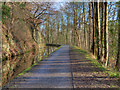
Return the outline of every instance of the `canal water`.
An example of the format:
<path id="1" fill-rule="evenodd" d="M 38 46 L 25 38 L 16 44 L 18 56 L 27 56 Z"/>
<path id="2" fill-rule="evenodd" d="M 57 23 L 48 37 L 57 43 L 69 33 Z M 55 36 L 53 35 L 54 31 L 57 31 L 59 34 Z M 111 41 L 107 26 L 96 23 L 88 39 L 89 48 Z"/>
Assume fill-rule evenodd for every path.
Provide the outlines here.
<path id="1" fill-rule="evenodd" d="M 44 60 L 44 58 L 48 56 L 50 54 L 58 48 L 56 47 L 48 46 L 43 49 L 45 50 L 40 50 L 42 51 L 35 53 L 37 52 L 32 52 L 26 53 L 22 55 L 13 57 L 13 58 L 6 60 L 5 59 L 2 63 L 2 82 L 3 86 L 5 84 L 14 78 L 19 74 L 22 73 L 22 72 L 36 63 L 42 61 L 40 60 Z"/>

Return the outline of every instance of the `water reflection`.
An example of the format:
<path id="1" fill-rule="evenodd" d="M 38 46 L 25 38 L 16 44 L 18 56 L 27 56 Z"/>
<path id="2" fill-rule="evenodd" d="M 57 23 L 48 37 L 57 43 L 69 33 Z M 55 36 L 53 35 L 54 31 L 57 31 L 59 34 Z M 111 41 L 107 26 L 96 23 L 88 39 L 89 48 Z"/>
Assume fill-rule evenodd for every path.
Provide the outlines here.
<path id="1" fill-rule="evenodd" d="M 55 47 L 47 46 L 45 50 L 44 56 L 47 56 L 57 49 L 57 47 Z"/>
<path id="2" fill-rule="evenodd" d="M 2 83 L 3 85 L 6 84 L 6 83 L 14 78 L 20 73 L 34 64 L 45 58 L 45 56 L 47 56 L 53 52 L 54 50 L 55 52 L 56 47 L 46 46 L 48 47 L 46 47 L 43 49 L 37 52 L 32 52 L 26 53 L 22 55 L 11 58 L 7 60 L 4 60 L 2 63 Z"/>

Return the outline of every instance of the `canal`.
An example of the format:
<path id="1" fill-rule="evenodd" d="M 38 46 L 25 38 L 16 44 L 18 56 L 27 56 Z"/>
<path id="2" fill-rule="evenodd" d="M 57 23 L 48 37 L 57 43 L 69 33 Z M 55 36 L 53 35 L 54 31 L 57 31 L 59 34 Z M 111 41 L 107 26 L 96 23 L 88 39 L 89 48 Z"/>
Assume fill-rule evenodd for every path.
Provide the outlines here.
<path id="1" fill-rule="evenodd" d="M 36 52 L 32 51 L 27 53 L 21 54 L 23 55 L 13 57 L 9 59 L 3 61 L 2 64 L 2 85 L 4 85 L 14 78 L 18 76 L 19 75 L 23 74 L 24 70 L 25 72 L 26 70 L 31 68 L 31 67 L 47 57 L 59 47 L 47 46 L 43 48 L 40 48 L 42 49 Z"/>

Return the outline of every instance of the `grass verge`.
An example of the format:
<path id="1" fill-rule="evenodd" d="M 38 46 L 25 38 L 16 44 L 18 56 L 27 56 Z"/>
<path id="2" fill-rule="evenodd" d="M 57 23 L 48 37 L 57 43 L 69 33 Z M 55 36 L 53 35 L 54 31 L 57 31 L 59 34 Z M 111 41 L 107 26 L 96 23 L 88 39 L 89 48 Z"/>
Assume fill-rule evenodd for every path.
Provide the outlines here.
<path id="1" fill-rule="evenodd" d="M 62 47 L 62 45 L 56 49 L 51 53 L 50 54 L 45 56 L 45 58 L 50 57 L 48 56 L 52 56 L 53 53 Z"/>
<path id="2" fill-rule="evenodd" d="M 18 74 L 18 76 L 22 75 L 26 73 L 26 71 L 30 70 L 33 66 L 37 65 L 39 63 L 36 63 L 34 64 L 23 71 L 22 73 Z"/>
<path id="3" fill-rule="evenodd" d="M 104 67 L 102 64 L 97 61 L 96 57 L 91 54 L 93 53 L 91 53 L 86 50 L 80 48 L 76 46 L 73 47 L 76 49 L 75 51 L 79 52 L 85 55 L 86 58 L 91 61 L 91 62 L 94 66 L 99 68 L 99 69 L 103 71 L 103 73 L 107 73 L 109 75 L 107 76 L 118 78 L 120 78 L 120 72 L 116 71 L 117 70 L 109 69 L 108 71 L 108 68 Z"/>

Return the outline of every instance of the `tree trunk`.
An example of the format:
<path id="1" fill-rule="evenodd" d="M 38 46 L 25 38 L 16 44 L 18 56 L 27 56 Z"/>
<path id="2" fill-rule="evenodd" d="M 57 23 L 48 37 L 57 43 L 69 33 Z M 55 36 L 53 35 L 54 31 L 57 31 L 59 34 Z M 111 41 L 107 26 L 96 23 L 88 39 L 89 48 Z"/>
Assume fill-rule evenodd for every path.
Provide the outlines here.
<path id="1" fill-rule="evenodd" d="M 118 9 L 118 51 L 117 56 L 116 67 L 119 72 L 120 70 L 120 4 L 118 4 L 119 8 Z"/>
<path id="2" fill-rule="evenodd" d="M 87 44 L 86 37 L 86 27 L 85 26 L 86 22 L 85 18 L 86 20 L 85 13 L 85 6 L 83 1 L 83 14 L 84 18 L 83 16 L 84 22 L 84 44 L 85 48 L 84 46 L 85 50 L 87 46 L 85 45 Z"/>
<path id="3" fill-rule="evenodd" d="M 59 17 L 56 17 L 57 21 L 56 19 L 57 25 L 57 37 L 56 35 L 57 39 L 57 44 L 60 44 L 59 35 L 60 22 L 59 24 L 60 20 L 57 18 Z"/>
<path id="4" fill-rule="evenodd" d="M 99 61 L 100 57 L 100 52 L 99 54 L 100 50 L 99 46 L 100 44 L 100 26 L 99 13 L 99 1 L 97 1 L 96 4 L 96 37 L 97 41 L 96 39 L 97 49 L 97 58 Z"/>
<path id="5" fill-rule="evenodd" d="M 81 25 L 80 27 L 81 23 L 80 18 L 79 19 L 79 46 L 81 49 Z"/>
<path id="6" fill-rule="evenodd" d="M 92 2 L 92 6 L 93 18 L 93 36 L 92 49 L 93 55 L 95 55 L 95 5 L 94 4 L 96 3 Z"/>
<path id="7" fill-rule="evenodd" d="M 101 54 L 100 58 L 101 56 L 101 60 L 103 63 L 104 55 L 104 41 L 103 40 L 104 36 L 104 32 L 103 34 L 104 30 L 104 2 L 102 2 L 102 18 L 101 31 Z"/>
<path id="8" fill-rule="evenodd" d="M 67 26 L 66 39 L 66 44 L 68 44 L 68 40 L 69 38 L 68 39 L 69 33 L 69 28 L 70 24 L 69 26 L 70 22 L 70 19 L 68 14 L 67 17 Z"/>
<path id="9" fill-rule="evenodd" d="M 89 44 L 88 48 L 89 46 L 89 52 L 91 48 L 91 22 L 92 24 L 91 19 L 91 1 L 89 4 Z"/>
<path id="10" fill-rule="evenodd" d="M 105 2 L 105 24 L 104 37 L 105 50 L 105 55 L 104 53 L 105 57 L 104 55 L 106 61 L 105 65 L 107 68 L 108 62 L 108 4 L 109 3 Z"/>
<path id="11" fill-rule="evenodd" d="M 76 27 L 76 13 L 75 9 L 73 9 L 74 11 L 74 18 L 73 16 L 74 22 L 74 32 L 73 30 L 74 34 L 74 45 L 76 45 L 76 33 L 75 35 Z M 74 5 L 75 5 L 75 4 L 74 3 Z"/>

